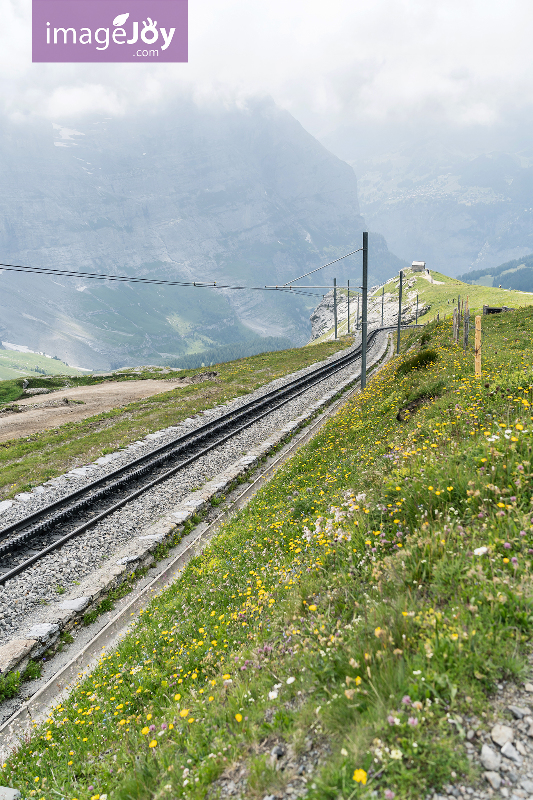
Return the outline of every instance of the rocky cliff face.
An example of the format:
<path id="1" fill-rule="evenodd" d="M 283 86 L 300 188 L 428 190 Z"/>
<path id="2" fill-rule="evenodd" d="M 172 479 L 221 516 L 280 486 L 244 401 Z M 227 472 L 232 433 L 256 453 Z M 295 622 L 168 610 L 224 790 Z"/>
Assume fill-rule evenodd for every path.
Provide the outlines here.
<path id="1" fill-rule="evenodd" d="M 359 245 L 364 224 L 359 211 L 354 171 L 310 136 L 290 115 L 265 100 L 243 109 L 205 110 L 185 101 L 164 112 L 144 117 L 2 124 L 0 132 L 0 237 L 2 260 L 6 263 L 190 280 L 199 279 L 256 286 L 279 284 Z M 136 362 L 154 363 L 164 358 L 266 336 L 285 337 L 296 343 L 308 340 L 310 299 L 262 292 L 153 287 L 2 273 L 0 301 L 0 338 L 55 355 L 85 367 L 111 368 Z M 387 276 L 400 266 L 381 238 L 375 236 L 374 273 Z M 349 266 L 341 262 L 336 273 L 341 279 Z"/>
<path id="2" fill-rule="evenodd" d="M 334 338 L 334 300 L 332 291 L 326 295 L 311 315 L 310 319 L 312 328 L 311 342 L 324 335 L 329 339 Z M 416 291 L 411 290 L 414 283 L 412 279 L 403 284 L 402 309 L 402 324 L 406 325 L 415 322 L 417 312 Z M 368 331 L 381 326 L 382 312 L 382 293 L 379 289 L 374 295 L 368 297 L 367 311 Z M 383 297 L 383 326 L 396 326 L 398 319 L 398 296 L 391 293 L 384 292 Z M 337 291 L 337 317 L 338 333 L 344 335 L 347 331 L 348 300 L 346 292 Z M 357 329 L 357 298 L 350 294 L 350 331 L 360 334 L 362 308 L 360 299 L 359 308 L 359 325 Z M 428 311 L 430 306 L 419 303 L 418 310 L 419 316 Z M 400 286 L 398 278 L 396 289 Z"/>
<path id="3" fill-rule="evenodd" d="M 358 136 L 326 137 L 325 144 L 352 165 L 357 175 L 362 213 L 370 227 L 382 233 L 393 251 L 406 260 L 424 260 L 430 268 L 453 276 L 486 267 L 490 268 L 533 252 L 533 151 L 524 134 L 518 142 L 508 141 L 509 150 L 502 150 L 502 141 L 481 142 L 482 136 L 471 137 L 456 132 L 452 142 L 447 135 L 427 137 L 390 147 L 390 143 L 369 145 L 364 153 L 358 150 Z"/>

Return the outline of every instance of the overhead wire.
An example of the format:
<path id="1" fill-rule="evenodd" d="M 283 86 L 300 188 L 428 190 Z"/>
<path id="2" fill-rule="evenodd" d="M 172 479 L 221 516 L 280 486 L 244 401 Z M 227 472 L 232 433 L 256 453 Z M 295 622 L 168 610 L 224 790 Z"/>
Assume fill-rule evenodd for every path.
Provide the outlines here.
<path id="1" fill-rule="evenodd" d="M 363 248 L 359 248 L 332 261 L 298 277 L 284 284 L 285 287 L 301 279 L 335 263 L 347 257 L 363 250 Z"/>
<path id="2" fill-rule="evenodd" d="M 219 283 L 215 281 L 188 281 L 157 278 L 148 278 L 137 276 L 130 276 L 101 273 L 82 272 L 75 270 L 63 270 L 55 268 L 37 267 L 0 263 L 0 271 L 10 271 L 19 273 L 48 275 L 56 277 L 72 277 L 82 279 L 157 285 L 236 290 L 267 291 L 282 291 L 300 295 L 318 297 L 318 293 L 309 291 L 304 287 L 293 288 L 287 285 L 277 287 L 236 285 Z"/>

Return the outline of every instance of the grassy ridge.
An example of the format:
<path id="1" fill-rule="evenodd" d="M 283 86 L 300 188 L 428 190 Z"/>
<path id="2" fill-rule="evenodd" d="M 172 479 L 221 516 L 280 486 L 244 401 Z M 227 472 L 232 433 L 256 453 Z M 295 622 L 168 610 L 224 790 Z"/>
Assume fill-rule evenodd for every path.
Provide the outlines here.
<path id="1" fill-rule="evenodd" d="M 412 309 L 418 293 L 420 309 L 430 307 L 425 313 L 419 315 L 419 322 L 426 323 L 436 318 L 438 313 L 441 317 L 453 315 L 454 303 L 457 304 L 458 298 L 464 301 L 468 298 L 472 324 L 474 314 L 481 314 L 484 305 L 516 308 L 533 305 L 533 293 L 487 287 L 480 285 L 473 286 L 432 270 L 431 275 L 435 283 L 431 283 L 419 273 L 414 273 L 409 269 L 404 271 L 403 294 L 402 306 L 405 310 L 408 298 Z M 399 277 L 397 276 L 385 284 L 385 307 L 393 306 L 394 319 L 397 319 L 399 284 Z M 350 310 L 350 323 L 352 332 L 355 326 L 357 299 L 351 295 Z M 343 336 L 347 331 L 347 317 L 338 318 L 338 333 Z M 333 326 L 313 342 L 325 342 L 333 336 Z M 381 309 L 381 289 L 371 299 L 377 302 L 377 312 Z M 346 290 L 339 288 L 338 292 L 345 302 Z"/>
<path id="2" fill-rule="evenodd" d="M 434 284 L 430 283 L 418 273 L 407 272 L 404 281 L 404 294 L 406 290 L 406 279 L 410 282 L 414 280 L 413 286 L 406 291 L 418 293 L 420 305 L 431 305 L 430 309 L 425 315 L 421 316 L 421 321 L 426 322 L 440 314 L 440 316 L 453 314 L 453 300 L 457 301 L 458 295 L 463 302 L 468 298 L 471 315 L 482 313 L 483 305 L 500 307 L 505 306 L 517 308 L 533 304 L 533 293 L 520 292 L 512 290 L 493 288 L 480 285 L 472 285 L 466 284 L 456 278 L 452 278 L 431 270 L 431 275 L 434 281 L 439 282 Z M 398 282 L 397 277 L 385 285 L 385 292 L 397 295 L 399 290 L 395 287 Z"/>
<path id="3" fill-rule="evenodd" d="M 387 365 L 257 496 L 185 570 L 181 580 L 156 599 L 115 653 L 104 656 L 96 669 L 4 765 L 0 781 L 43 800 L 59 796 L 81 800 L 216 797 L 219 783 L 238 766 L 247 783 L 246 797 L 260 798 L 287 785 L 304 786 L 311 799 L 363 797 L 375 790 L 379 798 L 420 798 L 457 777 L 464 783 L 477 778 L 461 744 L 466 725 L 487 725 L 487 699 L 497 680 L 521 677 L 533 622 L 532 582 L 533 526 L 532 500 L 533 309 L 483 321 L 487 356 L 481 381 L 473 377 L 473 358 L 451 342 L 451 323 L 430 326 L 405 338 L 402 356 Z M 286 769 L 278 772 L 268 754 L 273 743 L 281 743 L 292 753 Z M 314 768 L 303 759 L 311 746 L 322 754 Z M 399 421 L 398 414 L 415 397 L 421 402 Z M 430 349 L 432 357 L 412 358 Z"/>

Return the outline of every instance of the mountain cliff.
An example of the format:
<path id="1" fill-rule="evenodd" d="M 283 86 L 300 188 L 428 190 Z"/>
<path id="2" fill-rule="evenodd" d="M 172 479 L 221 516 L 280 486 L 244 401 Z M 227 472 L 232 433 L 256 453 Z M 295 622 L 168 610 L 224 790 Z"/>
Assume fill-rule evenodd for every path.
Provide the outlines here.
<path id="1" fill-rule="evenodd" d="M 0 132 L 0 239 L 3 263 L 180 279 L 258 285 L 282 283 L 360 245 L 364 222 L 359 212 L 356 178 L 351 167 L 330 153 L 291 116 L 266 99 L 240 108 L 203 108 L 184 100 L 161 112 L 133 117 L 3 123 Z M 137 362 L 154 362 L 241 342 L 260 342 L 262 336 L 278 337 L 281 344 L 305 342 L 309 337 L 309 313 L 316 299 L 275 293 L 114 284 L 80 279 L 22 275 L 3 271 L 0 283 L 0 338 L 55 355 L 84 367 L 107 369 Z M 371 237 L 371 271 L 374 280 L 386 278 L 401 266 L 379 235 Z M 360 257 L 353 257 L 320 274 L 320 284 L 335 275 L 341 280 L 360 275 Z"/>
<path id="2" fill-rule="evenodd" d="M 453 275 L 483 268 L 492 268 L 533 251 L 533 150 L 525 137 L 515 142 L 509 134 L 502 142 L 494 135 L 444 132 L 440 135 L 415 136 L 412 131 L 404 141 L 381 141 L 378 136 L 364 147 L 358 147 L 362 139 L 353 132 L 344 131 L 323 139 L 326 146 L 353 166 L 358 178 L 361 209 L 368 224 L 383 234 L 392 250 L 405 260 L 425 260 L 429 267 Z"/>

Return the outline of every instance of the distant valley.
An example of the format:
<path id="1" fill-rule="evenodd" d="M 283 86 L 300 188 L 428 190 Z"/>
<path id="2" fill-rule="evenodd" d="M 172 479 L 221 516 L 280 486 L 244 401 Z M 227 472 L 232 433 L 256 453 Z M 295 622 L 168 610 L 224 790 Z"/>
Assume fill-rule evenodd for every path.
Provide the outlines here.
<path id="1" fill-rule="evenodd" d="M 416 136 L 413 131 L 404 142 L 400 131 L 396 141 L 364 141 L 359 132 L 339 131 L 323 138 L 325 145 L 353 166 L 357 175 L 361 210 L 371 230 L 379 230 L 385 237 L 391 250 L 405 260 L 424 260 L 430 268 L 452 275 L 465 274 L 469 271 L 495 267 L 533 252 L 533 151 L 528 141 L 505 141 L 487 141 L 480 130 L 477 135 L 459 132 Z"/>
<path id="2" fill-rule="evenodd" d="M 292 117 L 266 99 L 242 109 L 205 109 L 181 100 L 163 113 L 127 118 L 17 122 L 3 121 L 0 131 L 1 175 L 0 251 L 3 263 L 190 280 L 207 280 L 248 285 L 280 284 L 360 246 L 364 222 L 359 210 L 356 178 L 351 167 L 329 152 Z M 248 353 L 261 351 L 266 336 L 269 349 L 304 343 L 310 336 L 309 314 L 320 298 L 254 291 L 236 291 L 104 283 L 85 279 L 24 275 L 3 271 L 0 280 L 0 338 L 57 356 L 69 363 L 92 369 L 116 369 L 126 365 L 178 362 L 209 350 L 210 358 L 237 357 L 242 344 Z M 403 263 L 389 251 L 382 235 L 371 235 L 370 278 L 375 283 L 394 274 Z M 319 282 L 360 278 L 360 253 L 320 273 Z"/>

